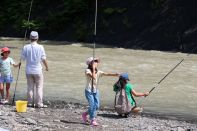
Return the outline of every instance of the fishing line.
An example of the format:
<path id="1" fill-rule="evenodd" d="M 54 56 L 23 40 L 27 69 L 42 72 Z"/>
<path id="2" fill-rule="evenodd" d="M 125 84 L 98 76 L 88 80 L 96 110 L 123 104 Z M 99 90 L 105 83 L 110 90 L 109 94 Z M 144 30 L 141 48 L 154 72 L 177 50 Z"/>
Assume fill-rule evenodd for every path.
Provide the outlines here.
<path id="1" fill-rule="evenodd" d="M 20 68 L 21 64 L 18 69 L 16 81 L 15 86 L 13 98 L 12 103 L 12 105 L 14 105 L 15 99 L 16 89 L 18 82 L 20 72 Z M 28 17 L 27 21 L 28 25 L 30 20 L 32 8 L 33 2 L 33 0 L 31 0 L 31 1 L 29 9 Z M 28 29 L 26 28 L 23 41 L 23 45 L 24 45 L 26 38 Z M 22 59 L 20 56 L 20 64 Z M 30 27 L 29 28 L 30 30 Z"/>

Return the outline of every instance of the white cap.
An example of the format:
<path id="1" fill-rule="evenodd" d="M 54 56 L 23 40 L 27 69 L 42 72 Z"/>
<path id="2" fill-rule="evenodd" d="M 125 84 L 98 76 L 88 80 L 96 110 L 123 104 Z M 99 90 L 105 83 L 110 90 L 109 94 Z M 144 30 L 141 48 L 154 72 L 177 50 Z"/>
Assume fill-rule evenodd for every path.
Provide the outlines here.
<path id="1" fill-rule="evenodd" d="M 34 40 L 38 39 L 38 32 L 34 31 L 31 31 L 30 35 L 30 39 L 34 39 Z"/>
<path id="2" fill-rule="evenodd" d="M 89 57 L 88 59 L 87 57 L 86 64 L 88 65 L 94 60 L 98 60 L 96 61 L 100 62 L 100 59 L 98 58 Z"/>

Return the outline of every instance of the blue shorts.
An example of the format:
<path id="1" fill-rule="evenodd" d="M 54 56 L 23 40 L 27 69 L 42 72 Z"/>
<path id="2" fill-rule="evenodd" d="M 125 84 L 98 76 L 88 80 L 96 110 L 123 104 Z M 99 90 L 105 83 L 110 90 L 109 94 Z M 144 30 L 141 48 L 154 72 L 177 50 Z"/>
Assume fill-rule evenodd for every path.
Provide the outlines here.
<path id="1" fill-rule="evenodd" d="M 13 77 L 11 76 L 0 76 L 0 83 L 12 83 L 13 81 Z"/>

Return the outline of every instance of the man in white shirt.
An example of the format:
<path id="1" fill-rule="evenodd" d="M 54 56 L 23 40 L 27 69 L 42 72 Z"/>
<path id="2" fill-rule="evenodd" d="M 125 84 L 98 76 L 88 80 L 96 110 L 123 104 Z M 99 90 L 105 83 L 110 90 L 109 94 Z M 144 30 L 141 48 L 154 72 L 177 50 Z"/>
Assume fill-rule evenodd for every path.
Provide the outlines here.
<path id="1" fill-rule="evenodd" d="M 43 104 L 43 78 L 42 67 L 41 63 L 42 61 L 46 69 L 47 72 L 48 70 L 48 64 L 47 64 L 45 51 L 43 46 L 37 43 L 39 36 L 38 37 L 38 32 L 34 31 L 33 30 L 30 34 L 30 37 L 31 43 L 27 45 L 25 45 L 22 51 L 21 58 L 24 60 L 26 60 L 26 73 L 27 83 L 28 87 L 27 92 L 28 105 L 30 106 L 34 106 L 35 103 L 35 105 L 36 107 L 41 108 L 47 107 L 47 106 Z M 34 95 L 34 88 L 35 86 L 36 88 L 36 93 L 37 95 Z M 34 97 L 35 96 L 36 96 L 35 101 L 34 103 Z"/>

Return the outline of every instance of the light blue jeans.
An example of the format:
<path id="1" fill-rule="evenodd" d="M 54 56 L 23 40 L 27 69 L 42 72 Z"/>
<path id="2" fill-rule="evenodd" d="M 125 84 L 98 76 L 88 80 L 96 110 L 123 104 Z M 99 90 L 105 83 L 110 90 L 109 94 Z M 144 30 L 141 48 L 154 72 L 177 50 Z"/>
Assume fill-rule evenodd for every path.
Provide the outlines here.
<path id="1" fill-rule="evenodd" d="M 90 92 L 86 90 L 85 91 L 85 95 L 87 100 L 89 104 L 88 113 L 90 117 L 90 120 L 93 120 L 96 116 L 96 111 L 98 110 L 100 102 L 99 101 L 99 92 L 97 89 L 96 93 Z"/>

